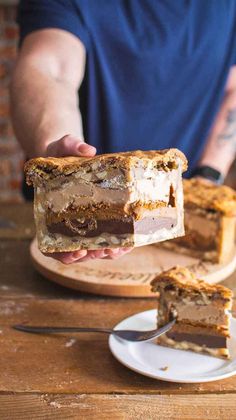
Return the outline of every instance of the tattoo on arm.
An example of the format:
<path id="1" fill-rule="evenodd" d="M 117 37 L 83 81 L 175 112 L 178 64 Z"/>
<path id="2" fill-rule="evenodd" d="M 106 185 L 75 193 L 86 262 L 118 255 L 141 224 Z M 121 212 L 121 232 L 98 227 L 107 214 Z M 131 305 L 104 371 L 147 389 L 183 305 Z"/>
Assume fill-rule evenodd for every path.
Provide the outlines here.
<path id="1" fill-rule="evenodd" d="M 229 110 L 226 118 L 225 127 L 222 133 L 218 136 L 218 141 L 220 143 L 218 144 L 222 146 L 224 142 L 231 143 L 234 150 L 236 147 L 236 108 Z"/>

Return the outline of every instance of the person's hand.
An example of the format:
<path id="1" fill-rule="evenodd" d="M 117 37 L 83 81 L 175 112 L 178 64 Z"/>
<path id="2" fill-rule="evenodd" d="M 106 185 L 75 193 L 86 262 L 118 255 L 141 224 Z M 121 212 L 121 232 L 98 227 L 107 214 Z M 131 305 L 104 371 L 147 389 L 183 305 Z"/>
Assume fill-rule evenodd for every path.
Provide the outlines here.
<path id="1" fill-rule="evenodd" d="M 96 155 L 96 148 L 70 135 L 65 135 L 65 136 L 49 144 L 46 151 L 46 156 L 55 157 L 75 156 L 86 157 L 92 157 Z"/>
<path id="2" fill-rule="evenodd" d="M 46 151 L 46 155 L 52 157 L 78 156 L 83 157 L 91 157 L 95 156 L 96 152 L 96 148 L 83 142 L 80 140 L 70 135 L 66 135 L 60 139 L 49 144 Z M 76 262 L 83 262 L 88 260 L 97 259 L 116 259 L 129 252 L 133 249 L 131 248 L 119 248 L 109 249 L 105 249 L 93 250 L 81 250 L 72 252 L 52 253 L 43 254 L 49 257 L 51 257 L 60 261 L 65 264 L 70 264 Z"/>
<path id="3" fill-rule="evenodd" d="M 51 253 L 44 253 L 45 256 L 54 258 L 54 259 L 58 260 L 64 264 L 69 264 L 77 262 L 82 262 L 90 260 L 99 259 L 109 259 L 113 260 L 119 258 L 125 254 L 131 251 L 132 251 L 133 248 L 117 248 L 111 249 L 105 248 L 107 249 L 91 250 L 80 250 L 71 252 Z"/>

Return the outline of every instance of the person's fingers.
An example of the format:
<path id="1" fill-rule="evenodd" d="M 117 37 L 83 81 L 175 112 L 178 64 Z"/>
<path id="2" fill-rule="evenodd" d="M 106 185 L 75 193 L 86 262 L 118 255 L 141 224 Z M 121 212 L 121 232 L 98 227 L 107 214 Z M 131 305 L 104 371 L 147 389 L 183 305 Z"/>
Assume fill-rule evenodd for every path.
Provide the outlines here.
<path id="1" fill-rule="evenodd" d="M 100 249 L 99 250 L 95 250 L 94 249 L 93 254 L 95 258 L 101 259 L 107 256 L 108 254 L 104 249 Z M 89 251 L 88 254 L 89 256 Z"/>
<path id="2" fill-rule="evenodd" d="M 86 250 L 78 250 L 76 251 L 75 251 L 71 254 L 73 254 L 73 258 L 75 259 L 79 259 L 85 257 L 88 253 L 88 251 Z"/>
<path id="3" fill-rule="evenodd" d="M 73 254 L 71 255 L 66 255 L 62 257 L 64 258 L 57 257 L 57 259 L 58 259 L 65 264 L 75 263 L 84 262 L 89 260 L 102 259 L 107 256 L 107 255 L 102 248 L 101 250 L 95 250 L 87 251 L 83 251 L 83 253 L 82 255 L 82 251 L 76 251 L 70 254 Z"/>
<path id="4" fill-rule="evenodd" d="M 50 257 L 59 261 L 63 263 L 64 264 L 69 264 L 73 263 L 86 256 L 87 254 L 87 250 L 82 250 L 78 251 L 70 252 L 50 253 L 44 253 L 45 256 Z"/>
<path id="5" fill-rule="evenodd" d="M 124 247 L 122 248 L 119 249 L 124 253 L 129 253 L 130 252 L 135 248 L 131 247 Z"/>
<path id="6" fill-rule="evenodd" d="M 126 247 L 128 248 L 122 248 L 106 249 L 107 255 L 108 253 L 107 257 L 104 258 L 106 259 L 117 259 L 126 254 L 132 251 L 133 248 L 129 247 L 130 248 Z"/>
<path id="7" fill-rule="evenodd" d="M 105 249 L 105 252 L 107 252 L 109 256 L 110 255 L 124 254 L 132 251 L 134 249 L 131 247 L 124 247 L 120 248 L 115 248 Z"/>
<path id="8" fill-rule="evenodd" d="M 108 249 L 105 249 L 106 254 L 107 252 L 107 256 L 113 255 L 117 255 L 120 251 L 120 248 L 107 248 Z"/>
<path id="9" fill-rule="evenodd" d="M 96 148 L 93 146 L 83 142 L 81 144 L 80 142 L 77 148 L 79 157 L 80 156 L 89 157 L 93 157 L 96 153 Z"/>
<path id="10" fill-rule="evenodd" d="M 64 137 L 49 144 L 46 152 L 47 156 L 61 157 L 70 156 L 76 156 L 93 157 L 96 153 L 96 148 L 83 142 L 80 140 L 70 135 L 65 135 Z"/>
<path id="11" fill-rule="evenodd" d="M 85 262 L 90 260 L 101 259 L 106 259 L 108 255 L 107 249 L 100 249 L 98 250 L 91 250 L 87 252 L 87 255 L 82 258 L 80 258 L 76 261 L 73 262 Z M 108 259 L 113 259 L 111 258 L 110 258 Z"/>
<path id="12" fill-rule="evenodd" d="M 86 256 L 82 258 L 77 260 L 77 261 L 74 262 L 76 263 L 80 263 L 93 260 L 94 259 L 96 258 L 94 258 L 90 255 L 86 255 Z"/>
<path id="13" fill-rule="evenodd" d="M 81 250 L 83 251 L 77 251 L 69 253 L 62 253 L 65 255 L 56 255 L 56 257 L 54 257 L 62 263 L 65 264 L 71 264 L 76 262 L 80 259 L 86 256 L 87 255 L 87 251 L 85 250 Z"/>
<path id="14" fill-rule="evenodd" d="M 108 255 L 105 251 L 104 249 L 100 249 L 98 250 L 92 250 L 88 251 L 86 256 L 83 259 L 83 261 L 87 260 L 102 259 Z"/>
<path id="15" fill-rule="evenodd" d="M 77 150 L 78 146 L 81 142 L 81 141 L 69 135 L 67 135 L 49 144 L 47 148 L 47 156 L 61 157 L 77 155 Z"/>
<path id="16" fill-rule="evenodd" d="M 78 262 L 84 262 L 89 260 L 100 259 L 116 259 L 129 252 L 134 248 L 115 248 L 114 249 L 110 249 L 88 250 L 90 251 L 84 250 L 80 250 L 72 252 L 50 253 L 44 253 L 45 256 L 53 258 L 59 261 L 64 264 L 70 264 Z"/>
<path id="17" fill-rule="evenodd" d="M 113 249 L 106 249 L 107 255 L 105 258 L 108 259 L 114 259 L 119 258 L 120 253 L 120 249 L 119 248 L 115 249 L 117 248 Z"/>
<path id="18" fill-rule="evenodd" d="M 87 251 L 87 254 L 82 258 L 80 258 L 76 261 L 74 262 L 84 262 L 90 260 L 94 260 L 100 258 L 104 258 L 102 257 L 103 253 L 102 254 L 101 250 L 99 254 L 98 252 L 94 250 Z"/>

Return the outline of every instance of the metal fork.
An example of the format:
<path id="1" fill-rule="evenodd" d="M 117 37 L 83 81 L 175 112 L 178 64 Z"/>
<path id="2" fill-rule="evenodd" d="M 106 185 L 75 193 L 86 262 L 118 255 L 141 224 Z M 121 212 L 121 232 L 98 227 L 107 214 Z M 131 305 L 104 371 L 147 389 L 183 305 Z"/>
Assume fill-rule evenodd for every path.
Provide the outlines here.
<path id="1" fill-rule="evenodd" d="M 176 319 L 174 319 L 162 327 L 157 329 L 145 331 L 131 330 L 117 330 L 105 328 L 94 328 L 72 327 L 56 327 L 50 326 L 44 327 L 38 326 L 18 325 L 14 325 L 12 328 L 16 330 L 25 332 L 30 333 L 47 334 L 56 333 L 92 333 L 90 332 L 100 333 L 111 334 L 128 341 L 137 342 L 151 341 L 170 330 L 176 322 Z"/>

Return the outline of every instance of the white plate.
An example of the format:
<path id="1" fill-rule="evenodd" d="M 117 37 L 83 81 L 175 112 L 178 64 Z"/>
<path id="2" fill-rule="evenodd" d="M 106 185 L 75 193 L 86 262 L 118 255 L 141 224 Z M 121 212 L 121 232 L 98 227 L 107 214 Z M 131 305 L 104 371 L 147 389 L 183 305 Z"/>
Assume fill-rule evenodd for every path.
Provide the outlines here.
<path id="1" fill-rule="evenodd" d="M 157 379 L 173 382 L 190 383 L 208 382 L 218 380 L 232 376 L 236 374 L 236 319 L 231 319 L 231 337 L 229 345 L 231 360 L 225 360 L 202 354 L 160 346 L 153 342 L 133 343 L 111 336 L 109 339 L 109 346 L 112 353 L 117 360 L 127 367 L 143 375 Z M 115 329 L 131 329 L 150 330 L 156 328 L 156 310 L 149 310 L 132 316 L 124 320 L 117 325 Z M 163 370 L 166 366 L 169 369 Z"/>

